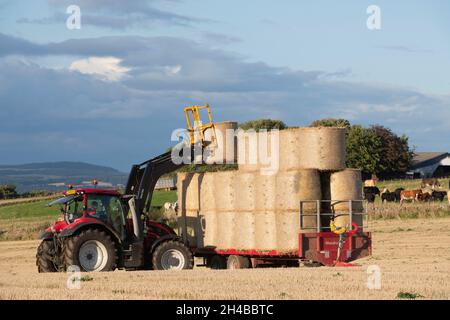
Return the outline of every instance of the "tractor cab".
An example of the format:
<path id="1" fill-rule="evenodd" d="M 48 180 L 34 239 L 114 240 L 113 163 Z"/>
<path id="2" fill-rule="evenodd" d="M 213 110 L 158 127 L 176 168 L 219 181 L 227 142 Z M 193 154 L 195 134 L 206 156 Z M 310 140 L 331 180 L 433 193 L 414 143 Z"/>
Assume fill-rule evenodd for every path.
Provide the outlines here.
<path id="1" fill-rule="evenodd" d="M 114 190 L 110 190 L 83 188 L 69 190 L 65 192 L 63 197 L 49 203 L 49 206 L 61 205 L 61 212 L 63 215 L 63 226 L 60 222 L 60 229 L 55 231 L 61 231 L 84 222 L 98 223 L 112 229 L 118 236 L 121 240 L 125 240 L 126 234 L 125 228 L 127 208 L 123 205 L 120 193 Z"/>

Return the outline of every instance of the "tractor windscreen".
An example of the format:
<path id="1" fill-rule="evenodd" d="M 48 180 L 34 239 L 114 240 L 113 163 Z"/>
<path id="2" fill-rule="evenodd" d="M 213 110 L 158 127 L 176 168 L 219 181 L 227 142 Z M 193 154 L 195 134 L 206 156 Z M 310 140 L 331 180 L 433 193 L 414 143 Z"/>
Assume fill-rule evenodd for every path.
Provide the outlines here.
<path id="1" fill-rule="evenodd" d="M 60 198 L 58 199 L 53 201 L 48 204 L 49 207 L 54 205 L 58 204 L 62 205 L 74 199 L 76 197 L 74 196 L 66 196 L 62 198 Z"/>
<path id="2" fill-rule="evenodd" d="M 64 215 L 64 219 L 68 224 L 72 223 L 76 219 L 82 217 L 83 213 L 83 197 L 78 195 L 71 195 L 55 200 L 47 205 L 50 206 L 58 204 L 62 206 L 61 211 Z"/>

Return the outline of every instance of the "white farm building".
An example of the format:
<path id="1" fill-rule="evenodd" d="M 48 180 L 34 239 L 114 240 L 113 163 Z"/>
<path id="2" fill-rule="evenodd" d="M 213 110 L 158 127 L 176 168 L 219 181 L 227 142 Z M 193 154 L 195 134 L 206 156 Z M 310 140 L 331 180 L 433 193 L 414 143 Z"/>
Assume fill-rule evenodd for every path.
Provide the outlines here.
<path id="1" fill-rule="evenodd" d="M 427 178 L 434 177 L 446 177 L 450 176 L 450 153 L 444 152 L 418 152 L 414 154 L 412 166 L 410 171 L 417 173 L 420 173 L 421 177 Z"/>

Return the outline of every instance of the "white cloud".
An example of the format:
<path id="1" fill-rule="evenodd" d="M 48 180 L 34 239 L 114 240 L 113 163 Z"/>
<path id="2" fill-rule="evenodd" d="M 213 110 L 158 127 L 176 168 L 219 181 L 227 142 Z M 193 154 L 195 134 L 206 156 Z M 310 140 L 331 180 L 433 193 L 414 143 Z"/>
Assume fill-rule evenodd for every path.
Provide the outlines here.
<path id="1" fill-rule="evenodd" d="M 121 59 L 114 57 L 90 57 L 86 59 L 77 60 L 71 63 L 69 69 L 73 71 L 77 71 L 81 73 L 86 74 L 93 75 L 103 80 L 114 81 L 118 81 L 122 79 L 127 73 L 131 69 L 120 65 L 122 61 Z"/>
<path id="2" fill-rule="evenodd" d="M 175 75 L 179 73 L 181 71 L 182 67 L 181 65 L 175 65 L 173 66 L 165 66 L 164 69 L 167 75 Z"/>

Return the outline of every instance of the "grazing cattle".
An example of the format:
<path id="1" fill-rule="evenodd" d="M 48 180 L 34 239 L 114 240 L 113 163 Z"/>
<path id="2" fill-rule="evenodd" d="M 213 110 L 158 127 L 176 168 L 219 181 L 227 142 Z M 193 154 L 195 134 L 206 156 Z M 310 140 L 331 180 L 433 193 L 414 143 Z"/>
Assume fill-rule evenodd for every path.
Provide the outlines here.
<path id="1" fill-rule="evenodd" d="M 404 188 L 398 188 L 394 191 L 395 197 L 395 201 L 398 202 L 401 200 L 401 196 L 400 195 L 402 190 L 403 192 Z"/>
<path id="2" fill-rule="evenodd" d="M 418 193 L 417 200 L 423 202 L 427 202 L 431 200 L 431 194 L 428 192 L 423 192 L 419 194 Z"/>
<path id="3" fill-rule="evenodd" d="M 365 180 L 364 183 L 364 187 L 375 187 L 377 182 L 377 180 L 373 179 L 369 179 L 371 180 Z"/>
<path id="4" fill-rule="evenodd" d="M 447 192 L 443 191 L 432 191 L 431 196 L 431 200 L 435 201 L 439 201 L 442 202 L 447 194 Z"/>
<path id="5" fill-rule="evenodd" d="M 178 210 L 178 202 L 170 203 L 171 202 L 166 202 L 165 204 L 164 202 L 164 207 L 165 211 L 173 211 L 177 212 Z"/>
<path id="6" fill-rule="evenodd" d="M 373 203 L 375 201 L 376 195 L 379 195 L 380 193 L 379 187 L 371 186 L 369 187 L 364 187 L 364 197 L 369 203 Z"/>
<path id="7" fill-rule="evenodd" d="M 369 203 L 373 203 L 375 202 L 376 194 L 371 193 L 367 193 L 366 195 L 365 193 L 365 198 L 368 202 Z"/>
<path id="8" fill-rule="evenodd" d="M 378 187 L 374 186 L 367 186 L 369 187 L 364 187 L 364 193 L 370 193 L 378 195 L 380 194 L 380 191 Z"/>
<path id="9" fill-rule="evenodd" d="M 418 189 L 416 190 L 402 190 L 400 193 L 400 204 L 401 204 L 406 200 L 414 202 L 418 200 L 420 194 L 422 194 L 422 190 Z"/>
<path id="10" fill-rule="evenodd" d="M 434 189 L 441 186 L 437 178 L 431 178 L 429 179 L 422 179 L 421 188 L 423 189 L 429 187 L 432 189 Z"/>
<path id="11" fill-rule="evenodd" d="M 395 192 L 388 192 L 390 191 L 386 188 L 385 187 L 381 193 L 380 192 L 381 201 L 384 202 L 395 202 L 396 200 L 396 196 Z"/>

